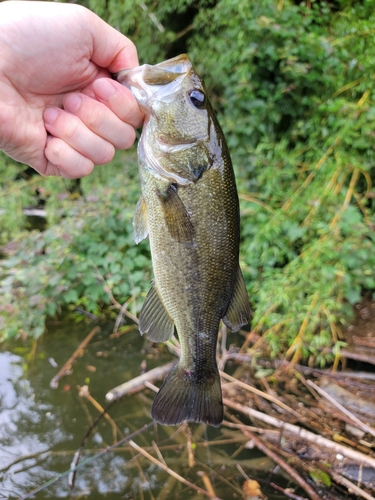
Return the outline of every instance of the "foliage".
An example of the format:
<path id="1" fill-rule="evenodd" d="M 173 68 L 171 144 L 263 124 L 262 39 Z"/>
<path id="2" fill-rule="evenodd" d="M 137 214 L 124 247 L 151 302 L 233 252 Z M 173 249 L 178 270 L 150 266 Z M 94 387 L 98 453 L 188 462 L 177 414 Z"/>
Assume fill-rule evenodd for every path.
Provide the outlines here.
<path id="1" fill-rule="evenodd" d="M 339 352 L 341 327 L 350 317 L 352 307 L 365 291 L 375 291 L 374 212 L 374 179 L 375 83 L 373 77 L 375 58 L 373 2 L 326 1 L 292 2 L 277 0 L 160 1 L 139 3 L 134 0 L 86 0 L 85 4 L 135 41 L 142 62 L 154 63 L 186 50 L 203 77 L 230 146 L 237 176 L 242 210 L 242 234 L 241 261 L 255 314 L 252 327 L 264 334 L 272 353 L 283 352 L 294 359 L 311 355 L 321 364 L 331 359 L 326 348 L 336 345 L 332 352 Z M 69 191 L 73 187 L 68 181 L 44 179 L 13 180 L 9 166 L 1 166 L 5 215 L 1 215 L 3 242 L 16 238 L 20 246 L 11 258 L 3 259 L 1 293 L 9 298 L 2 305 L 8 312 L 4 324 L 10 336 L 22 328 L 36 335 L 42 333 L 45 314 L 53 314 L 61 307 L 78 305 L 98 314 L 110 301 L 96 270 L 106 279 L 119 303 L 146 290 L 150 275 L 147 245 L 135 246 L 131 240 L 131 215 L 138 193 L 134 157 L 132 167 L 121 172 L 115 161 L 110 174 L 102 167 L 81 184 L 86 198 L 75 201 Z M 42 233 L 22 234 L 22 207 L 33 198 L 34 182 L 43 187 L 50 216 L 48 229 Z M 33 297 L 42 297 L 37 306 L 27 305 Z M 39 316 L 37 329 L 31 326 L 30 310 L 34 319 Z M 13 195 L 5 198 L 6 189 Z"/>
<path id="2" fill-rule="evenodd" d="M 145 243 L 135 246 L 132 234 L 132 215 L 139 189 L 136 179 L 129 172 L 131 167 L 136 173 L 136 159 L 132 156 L 129 169 L 110 168 L 106 173 L 99 169 L 82 183 L 83 196 L 77 200 L 68 193 L 63 179 L 38 179 L 48 197 L 47 184 L 51 192 L 51 201 L 47 203 L 47 212 L 52 215 L 49 227 L 42 232 L 33 230 L 16 243 L 16 251 L 2 262 L 0 273 L 3 277 L 0 286 L 0 292 L 3 299 L 0 305 L 0 328 L 6 340 L 20 334 L 38 336 L 44 332 L 46 317 L 53 316 L 64 308 L 73 311 L 78 308 L 97 315 L 108 308 L 112 294 L 121 304 L 134 297 L 139 299 L 131 303 L 133 315 L 138 312 L 142 302 L 139 297 L 147 288 L 151 278 L 149 249 Z M 109 174 L 106 184 L 103 188 L 100 181 Z"/>
<path id="3" fill-rule="evenodd" d="M 360 300 L 363 290 L 375 290 L 374 221 L 372 182 L 374 158 L 373 136 L 375 128 L 374 85 L 372 70 L 374 63 L 374 41 L 373 34 L 374 10 L 355 4 L 333 14 L 327 2 L 311 2 L 311 7 L 270 1 L 248 2 L 222 0 L 212 9 L 201 10 L 196 19 L 197 32 L 192 52 L 210 85 L 218 94 L 223 126 L 226 133 L 236 168 L 242 203 L 242 260 L 255 312 L 253 327 L 260 333 L 265 333 L 273 354 L 284 351 L 295 360 L 312 354 L 322 364 L 329 358 L 324 348 L 335 342 L 339 348 L 340 325 L 350 317 L 352 304 Z"/>

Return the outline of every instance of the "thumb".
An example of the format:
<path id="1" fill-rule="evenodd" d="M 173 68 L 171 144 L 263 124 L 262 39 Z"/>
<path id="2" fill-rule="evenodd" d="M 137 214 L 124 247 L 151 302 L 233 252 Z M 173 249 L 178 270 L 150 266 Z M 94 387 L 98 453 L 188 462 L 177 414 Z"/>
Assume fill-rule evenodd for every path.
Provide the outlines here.
<path id="1" fill-rule="evenodd" d="M 92 12 L 88 10 L 87 11 L 92 18 L 88 20 L 90 24 L 93 44 L 93 50 L 91 58 L 92 62 L 101 67 L 108 69 L 108 72 L 115 73 L 123 69 L 137 67 L 139 64 L 136 47 L 132 41 L 113 28 Z"/>

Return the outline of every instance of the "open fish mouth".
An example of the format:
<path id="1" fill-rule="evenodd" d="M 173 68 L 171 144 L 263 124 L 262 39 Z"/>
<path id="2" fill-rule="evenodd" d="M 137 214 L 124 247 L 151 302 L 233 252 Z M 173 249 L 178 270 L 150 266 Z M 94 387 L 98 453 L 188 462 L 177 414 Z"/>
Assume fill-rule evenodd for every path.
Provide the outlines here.
<path id="1" fill-rule="evenodd" d="M 192 69 L 191 62 L 186 54 L 181 55 L 153 66 L 147 64 L 134 68 L 121 71 L 114 75 L 117 80 L 125 86 L 129 88 L 144 112 L 149 114 L 150 110 L 149 99 L 165 101 L 166 102 L 173 101 L 176 93 L 180 90 L 181 85 L 181 81 Z"/>

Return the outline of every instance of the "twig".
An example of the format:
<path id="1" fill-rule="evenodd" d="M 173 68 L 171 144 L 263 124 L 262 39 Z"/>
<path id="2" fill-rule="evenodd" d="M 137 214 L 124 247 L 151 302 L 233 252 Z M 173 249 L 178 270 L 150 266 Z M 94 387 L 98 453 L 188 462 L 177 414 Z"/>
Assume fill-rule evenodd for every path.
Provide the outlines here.
<path id="1" fill-rule="evenodd" d="M 182 431 L 186 438 L 186 450 L 188 457 L 188 464 L 189 468 L 193 468 L 195 465 L 195 457 L 192 442 L 192 433 L 187 421 L 182 426 Z"/>
<path id="2" fill-rule="evenodd" d="M 236 466 L 239 471 L 244 478 L 245 480 L 249 480 L 250 479 L 243 469 L 240 465 L 241 464 L 237 463 Z"/>
<path id="3" fill-rule="evenodd" d="M 134 300 L 134 296 L 131 297 L 131 298 L 124 302 L 124 303 L 121 307 L 118 315 L 117 316 L 112 335 L 116 335 L 119 327 L 122 321 L 124 315 L 126 315 L 131 319 L 137 324 L 139 323 L 138 318 L 137 318 L 133 315 L 127 311 L 127 306 L 130 305 L 128 304 Z"/>
<path id="4" fill-rule="evenodd" d="M 155 368 L 125 383 L 120 385 L 109 391 L 106 395 L 106 400 L 111 401 L 116 400 L 128 394 L 137 392 L 143 389 L 145 385 L 146 381 L 148 382 L 157 380 L 166 376 L 174 366 L 178 360 L 173 360 L 173 361 L 163 366 Z"/>
<path id="5" fill-rule="evenodd" d="M 117 330 L 110 334 L 108 338 L 111 339 L 116 339 L 132 330 L 138 329 L 136 324 L 131 324 L 122 327 L 120 332 Z"/>
<path id="6" fill-rule="evenodd" d="M 163 464 L 167 466 L 167 465 L 155 441 L 152 441 L 152 446 L 156 453 L 159 459 Z"/>
<path id="7" fill-rule="evenodd" d="M 157 18 L 154 13 L 150 12 L 148 8 L 145 3 L 139 3 L 140 7 L 146 12 L 148 16 L 155 25 L 160 32 L 164 32 L 165 30 L 164 26 L 161 24 Z"/>
<path id="8" fill-rule="evenodd" d="M 210 479 L 208 475 L 203 471 L 198 471 L 197 474 L 202 480 L 207 491 L 210 493 L 213 498 L 217 498 Z"/>
<path id="9" fill-rule="evenodd" d="M 232 382 L 240 387 L 268 400 L 274 403 L 295 416 L 299 419 L 300 416 L 296 411 L 289 407 L 285 404 L 274 397 L 247 384 L 238 380 L 231 376 L 221 371 L 220 372 L 221 377 L 226 379 Z M 225 386 L 222 387 L 225 389 Z"/>
<path id="10" fill-rule="evenodd" d="M 133 441 L 129 439 L 129 444 L 136 450 L 151 461 L 153 463 L 178 480 L 189 487 L 195 490 L 199 493 L 214 499 L 219 500 L 219 499 L 207 491 L 195 485 L 184 478 L 178 474 L 158 460 L 151 455 Z"/>
<path id="11" fill-rule="evenodd" d="M 329 377 L 338 378 L 358 378 L 368 380 L 375 380 L 375 373 L 363 372 L 364 371 L 356 372 L 341 371 L 339 372 L 331 372 L 317 368 L 300 365 L 295 363 L 293 365 L 289 362 L 285 360 L 280 360 L 274 359 L 271 366 L 271 361 L 258 358 L 257 360 L 257 364 L 276 368 L 290 368 L 298 371 L 299 372 L 311 374 L 323 374 Z M 250 353 L 234 352 L 228 351 L 227 358 L 242 363 L 250 363 L 253 359 L 254 355 Z M 340 356 L 349 358 L 351 353 L 347 356 L 341 349 Z M 365 361 L 364 357 L 359 360 Z"/>
<path id="12" fill-rule="evenodd" d="M 92 313 L 89 312 L 79 307 L 76 307 L 73 311 L 83 315 L 87 317 L 91 320 L 94 321 L 98 319 L 98 317 Z"/>
<path id="13" fill-rule="evenodd" d="M 369 363 L 375 365 L 375 356 L 371 356 L 367 353 L 358 353 L 352 352 L 346 349 L 341 349 L 340 353 L 342 357 L 349 359 L 353 359 L 357 361 L 361 361 L 367 363 Z"/>
<path id="14" fill-rule="evenodd" d="M 92 397 L 90 393 L 87 385 L 82 387 L 78 385 L 77 387 L 79 391 L 79 396 L 88 400 L 100 414 L 103 414 L 104 418 L 109 422 L 112 428 L 113 438 L 114 443 L 117 442 L 117 432 L 123 438 L 123 434 L 117 425 L 109 415 L 105 409 Z"/>
<path id="15" fill-rule="evenodd" d="M 292 492 L 279 486 L 272 482 L 269 485 L 278 491 L 282 492 L 285 496 L 292 499 L 293 500 L 308 500 L 304 497 L 302 497 L 298 495 L 293 494 Z"/>
<path id="16" fill-rule="evenodd" d="M 247 430 L 248 429 L 243 428 L 242 431 L 248 438 L 252 440 L 257 448 L 270 458 L 277 464 L 286 471 L 288 475 L 293 478 L 296 483 L 307 493 L 312 500 L 321 500 L 320 498 L 310 485 L 298 474 L 296 470 L 292 468 L 289 464 L 266 446 L 259 437 Z M 238 422 L 238 418 L 232 417 L 233 420 Z"/>
<path id="17" fill-rule="evenodd" d="M 60 380 L 65 376 L 70 374 L 72 366 L 77 357 L 83 354 L 84 350 L 94 335 L 101 330 L 99 326 L 95 326 L 85 338 L 67 361 L 59 371 L 56 376 L 53 377 L 50 383 L 50 387 L 56 389 L 58 386 Z"/>
<path id="18" fill-rule="evenodd" d="M 137 324 L 139 323 L 139 322 L 138 318 L 125 309 L 123 309 L 123 306 L 117 301 L 113 295 L 112 291 L 104 278 L 95 264 L 93 264 L 94 267 L 96 271 L 96 275 L 99 280 L 103 283 L 103 287 L 105 291 L 108 295 L 112 304 L 118 309 L 126 316 Z"/>
<path id="19" fill-rule="evenodd" d="M 369 456 L 318 435 L 292 424 L 287 423 L 253 409 L 244 406 L 234 402 L 224 397 L 223 401 L 224 405 L 246 415 L 251 419 L 254 418 L 264 422 L 275 427 L 284 429 L 299 437 L 315 444 L 318 446 L 323 446 L 332 450 L 336 453 L 340 454 L 363 465 L 367 465 L 375 470 L 375 459 Z M 242 429 L 241 425 L 238 427 Z M 242 426 L 246 428 L 246 425 Z"/>
<path id="20" fill-rule="evenodd" d="M 197 464 L 198 466 L 207 470 L 211 476 L 214 476 L 218 480 L 225 484 L 236 493 L 241 497 L 243 493 L 241 489 L 233 483 L 227 480 L 224 476 L 220 475 L 217 471 L 213 469 L 206 464 L 202 462 L 198 461 Z M 227 459 L 223 459 L 223 463 L 224 467 L 221 466 L 222 471 L 227 468 L 229 464 L 234 465 L 233 463 Z M 247 462 L 250 462 L 252 460 L 247 461 L 245 460 L 247 466 L 251 468 L 253 466 Z M 216 459 L 214 463 L 218 463 Z M 270 471 L 268 468 L 266 472 Z"/>
<path id="21" fill-rule="evenodd" d="M 218 365 L 219 370 L 224 370 L 226 364 L 227 358 L 227 354 L 228 352 L 226 347 L 227 337 L 227 328 L 224 323 L 223 325 L 222 323 L 221 330 L 221 356 L 219 360 Z"/>
<path id="22" fill-rule="evenodd" d="M 324 397 L 339 409 L 343 413 L 347 416 L 357 425 L 365 432 L 375 436 L 375 430 L 366 424 L 364 423 L 344 407 L 329 394 L 310 380 L 306 383 L 315 389 L 320 395 Z"/>
<path id="23" fill-rule="evenodd" d="M 366 499 L 367 500 L 375 500 L 373 496 L 369 494 L 359 487 L 357 486 L 353 483 L 339 474 L 336 473 L 331 470 L 330 469 L 328 473 L 329 473 L 336 483 L 340 484 L 348 488 L 348 492 L 352 492 L 361 497 Z"/>

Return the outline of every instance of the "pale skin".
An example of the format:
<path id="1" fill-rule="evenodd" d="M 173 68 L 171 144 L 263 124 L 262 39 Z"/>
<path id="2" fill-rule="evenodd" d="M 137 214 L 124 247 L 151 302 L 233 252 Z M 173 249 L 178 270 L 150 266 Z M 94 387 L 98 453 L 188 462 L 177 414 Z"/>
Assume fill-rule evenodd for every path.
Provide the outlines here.
<path id="1" fill-rule="evenodd" d="M 69 178 L 78 178 L 89 174 L 96 165 L 105 164 L 112 160 L 116 149 L 128 149 L 135 141 L 135 129 L 142 125 L 144 117 L 130 91 L 111 78 L 111 74 L 126 68 L 138 66 L 137 52 L 133 43 L 86 8 L 78 5 L 47 2 L 12 1 L 0 3 L 0 149 L 16 160 L 32 167 L 43 175 L 57 175 Z"/>

